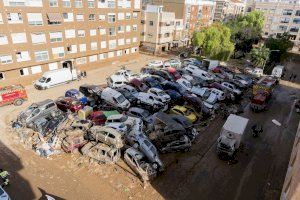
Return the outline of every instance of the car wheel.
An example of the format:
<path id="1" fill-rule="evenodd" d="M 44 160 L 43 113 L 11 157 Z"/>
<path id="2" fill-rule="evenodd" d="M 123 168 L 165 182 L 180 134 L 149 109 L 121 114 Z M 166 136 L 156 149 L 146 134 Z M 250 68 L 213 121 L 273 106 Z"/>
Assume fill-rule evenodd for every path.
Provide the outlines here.
<path id="1" fill-rule="evenodd" d="M 152 166 L 156 171 L 158 169 L 158 165 L 155 161 L 152 165 Z"/>
<path id="2" fill-rule="evenodd" d="M 133 146 L 135 149 L 138 149 L 139 145 L 138 143 L 134 143 Z"/>
<path id="3" fill-rule="evenodd" d="M 137 100 L 137 104 L 140 104 L 142 102 L 139 100 Z"/>
<path id="4" fill-rule="evenodd" d="M 23 101 L 22 99 L 17 99 L 12 103 L 16 106 L 18 106 L 22 105 Z"/>
<path id="5" fill-rule="evenodd" d="M 190 152 L 191 150 L 191 148 L 189 147 L 187 148 L 186 149 L 185 147 L 184 152 Z"/>

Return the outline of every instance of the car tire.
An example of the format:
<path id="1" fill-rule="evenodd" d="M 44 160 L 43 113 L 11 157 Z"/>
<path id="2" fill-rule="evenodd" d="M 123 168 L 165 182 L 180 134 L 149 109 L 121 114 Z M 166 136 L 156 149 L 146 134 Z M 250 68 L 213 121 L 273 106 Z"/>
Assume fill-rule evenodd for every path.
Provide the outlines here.
<path id="1" fill-rule="evenodd" d="M 156 162 L 155 161 L 152 165 L 152 166 L 156 171 L 158 168 L 158 163 Z"/>
<path id="2" fill-rule="evenodd" d="M 138 149 L 139 145 L 138 143 L 134 143 L 133 146 L 135 149 Z"/>
<path id="3" fill-rule="evenodd" d="M 141 101 L 139 100 L 135 101 L 138 103 L 136 104 L 141 104 Z"/>
<path id="4" fill-rule="evenodd" d="M 16 99 L 15 101 L 14 99 L 14 103 L 13 101 L 14 106 L 21 106 L 23 104 L 23 100 L 21 99 Z"/>

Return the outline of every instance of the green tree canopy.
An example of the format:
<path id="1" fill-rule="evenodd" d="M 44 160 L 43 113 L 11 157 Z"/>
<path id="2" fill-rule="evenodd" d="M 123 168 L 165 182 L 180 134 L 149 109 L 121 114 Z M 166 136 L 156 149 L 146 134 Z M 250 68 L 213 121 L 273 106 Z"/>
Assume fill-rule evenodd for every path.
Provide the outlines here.
<path id="1" fill-rule="evenodd" d="M 290 41 L 290 39 L 291 35 L 287 33 L 284 33 L 276 38 L 274 38 L 270 36 L 265 43 L 265 46 L 271 50 L 280 50 L 271 52 L 270 59 L 270 61 L 275 62 L 279 62 L 283 60 L 287 57 L 287 53 L 293 46 L 293 42 Z"/>
<path id="2" fill-rule="evenodd" d="M 250 53 L 251 57 L 251 62 L 257 67 L 263 68 L 269 57 L 270 50 L 264 46 L 258 46 L 260 47 L 253 48 Z"/>
<path id="3" fill-rule="evenodd" d="M 228 60 L 230 56 L 234 50 L 234 44 L 230 41 L 231 33 L 229 28 L 223 25 L 219 24 L 213 24 L 213 25 L 202 30 L 198 32 L 194 32 L 192 40 L 194 46 L 196 47 L 200 47 L 201 51 L 202 51 L 202 55 L 206 56 L 212 59 L 215 59 L 224 61 Z"/>
<path id="4" fill-rule="evenodd" d="M 261 39 L 261 35 L 264 22 L 264 18 L 263 13 L 258 11 L 255 11 L 243 16 L 240 16 L 234 19 L 227 22 L 226 26 L 230 28 L 231 32 L 231 38 L 232 40 L 235 44 L 235 50 L 238 51 L 245 53 L 249 52 L 252 48 L 252 45 L 256 43 Z"/>

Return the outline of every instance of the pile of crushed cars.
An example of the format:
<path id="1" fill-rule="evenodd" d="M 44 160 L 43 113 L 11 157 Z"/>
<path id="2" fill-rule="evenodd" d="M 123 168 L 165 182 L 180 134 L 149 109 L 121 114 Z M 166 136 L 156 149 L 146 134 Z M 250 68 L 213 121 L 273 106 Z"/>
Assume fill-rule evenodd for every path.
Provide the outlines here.
<path id="1" fill-rule="evenodd" d="M 245 90 L 252 85 L 252 79 L 243 74 L 237 74 L 229 68 L 220 66 L 212 70 L 205 69 L 198 60 L 191 58 L 182 61 L 174 59 L 168 61 L 167 68 L 162 61 L 155 66 L 147 66 L 141 69 L 141 74 L 134 74 L 129 70 L 123 68 L 107 79 L 107 87 L 83 84 L 77 89 L 70 89 L 61 97 L 55 100 L 48 99 L 31 105 L 24 111 L 20 113 L 18 117 L 12 124 L 14 132 L 18 134 L 22 141 L 31 147 L 40 155 L 45 157 L 63 152 L 70 153 L 77 151 L 94 162 L 109 164 L 115 163 L 122 157 L 129 166 L 144 180 L 149 180 L 165 169 L 159 154 L 180 151 L 185 152 L 189 151 L 198 134 L 200 128 L 206 125 L 220 111 L 231 104 L 235 104 L 239 102 Z"/>

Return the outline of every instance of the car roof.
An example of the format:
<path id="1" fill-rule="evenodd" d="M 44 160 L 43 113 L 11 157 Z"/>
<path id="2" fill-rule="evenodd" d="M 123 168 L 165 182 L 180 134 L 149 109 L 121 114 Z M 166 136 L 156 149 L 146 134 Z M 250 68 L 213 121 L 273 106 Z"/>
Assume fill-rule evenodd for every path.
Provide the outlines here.
<path id="1" fill-rule="evenodd" d="M 107 116 L 107 120 L 115 119 L 119 119 L 123 117 L 125 115 L 121 114 L 114 114 L 116 115 L 112 115 L 108 117 Z"/>
<path id="2" fill-rule="evenodd" d="M 128 111 L 134 111 L 140 113 L 141 113 L 146 110 L 138 107 L 132 107 L 128 109 L 130 110 Z"/>

